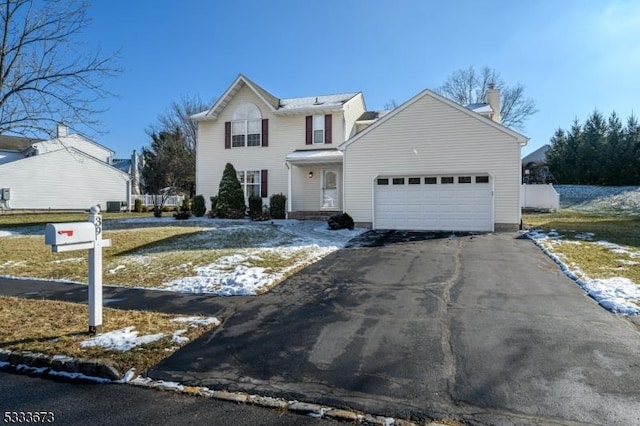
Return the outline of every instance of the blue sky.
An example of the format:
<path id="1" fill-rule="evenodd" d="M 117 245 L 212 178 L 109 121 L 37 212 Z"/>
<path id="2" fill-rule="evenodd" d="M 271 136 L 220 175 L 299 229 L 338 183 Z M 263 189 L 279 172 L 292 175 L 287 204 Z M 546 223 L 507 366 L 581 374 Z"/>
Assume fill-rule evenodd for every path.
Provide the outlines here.
<path id="1" fill-rule="evenodd" d="M 638 115 L 637 101 L 640 84 L 640 2 L 564 0 L 498 1 L 356 0 L 279 0 L 267 1 L 237 0 L 173 0 L 133 1 L 94 1 L 89 10 L 93 23 L 82 36 L 87 48 L 98 46 L 107 53 L 120 49 L 119 65 L 124 72 L 105 83 L 119 98 L 104 100 L 107 111 L 101 116 L 107 134 L 96 137 L 97 141 L 115 150 L 120 158 L 150 143 L 145 131 L 174 100 L 195 94 L 208 101 L 219 97 L 241 72 L 279 98 L 362 91 L 369 110 L 381 109 L 391 99 L 400 104 L 426 88 L 436 88 L 456 69 L 488 66 L 499 71 L 507 84 L 523 83 L 526 95 L 536 100 L 538 111 L 528 122 L 522 133 L 532 138 L 522 154 L 533 151 L 548 141 L 558 127 L 568 129 L 575 117 L 582 121 L 596 108 L 607 116 L 614 110 L 624 119 L 634 112 Z"/>

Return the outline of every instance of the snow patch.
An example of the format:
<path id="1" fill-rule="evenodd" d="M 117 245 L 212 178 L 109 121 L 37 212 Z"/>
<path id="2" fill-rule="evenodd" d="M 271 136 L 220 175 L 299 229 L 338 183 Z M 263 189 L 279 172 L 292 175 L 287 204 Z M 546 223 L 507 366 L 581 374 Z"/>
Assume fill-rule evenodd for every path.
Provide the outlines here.
<path id="1" fill-rule="evenodd" d="M 121 351 L 128 351 L 135 347 L 156 341 L 166 336 L 162 333 L 154 334 L 150 335 L 138 336 L 138 333 L 133 326 L 132 326 L 106 333 L 101 333 L 92 338 L 85 340 L 79 344 L 83 347 L 101 347 Z"/>

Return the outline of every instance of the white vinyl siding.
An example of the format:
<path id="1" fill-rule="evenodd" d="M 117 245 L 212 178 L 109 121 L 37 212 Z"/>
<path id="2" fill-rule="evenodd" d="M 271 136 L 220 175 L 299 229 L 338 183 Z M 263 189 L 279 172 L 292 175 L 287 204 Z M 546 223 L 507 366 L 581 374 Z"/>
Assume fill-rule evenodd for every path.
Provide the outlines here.
<path id="1" fill-rule="evenodd" d="M 105 211 L 107 201 L 127 201 L 128 175 L 102 162 L 73 150 L 63 149 L 0 165 L 0 188 L 11 188 L 10 207 L 14 209 L 87 209 L 98 203 Z"/>
<path id="2" fill-rule="evenodd" d="M 491 174 L 494 185 L 494 220 L 496 224 L 518 225 L 520 220 L 519 198 L 520 145 L 516 138 L 492 125 L 483 116 L 473 117 L 426 93 L 404 107 L 386 121 L 362 134 L 351 144 L 347 145 L 344 158 L 344 209 L 358 222 L 373 223 L 373 182 L 376 176 L 410 175 L 455 176 L 481 172 Z"/>

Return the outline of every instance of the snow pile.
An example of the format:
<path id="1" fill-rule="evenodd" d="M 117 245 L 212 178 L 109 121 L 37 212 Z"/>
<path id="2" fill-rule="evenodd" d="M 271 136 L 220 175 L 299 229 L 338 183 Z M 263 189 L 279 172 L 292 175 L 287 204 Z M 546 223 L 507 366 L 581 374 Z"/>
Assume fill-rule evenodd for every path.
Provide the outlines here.
<path id="1" fill-rule="evenodd" d="M 621 277 L 614 277 L 606 279 L 593 279 L 589 277 L 575 265 L 568 266 L 561 255 L 553 250 L 563 236 L 553 231 L 547 233 L 535 230 L 527 234 L 542 250 L 546 254 L 557 263 L 565 274 L 583 288 L 585 292 L 607 310 L 624 315 L 640 315 L 640 286 L 627 278 Z M 640 258 L 640 252 L 631 251 L 619 245 L 599 240 L 596 244 L 603 246 L 615 253 L 627 255 Z M 566 243 L 581 244 L 580 240 L 572 242 L 564 241 Z"/>
<path id="2" fill-rule="evenodd" d="M 85 348 L 90 347 L 99 347 L 121 351 L 128 351 L 135 347 L 153 342 L 159 340 L 165 336 L 163 333 L 142 336 L 138 336 L 138 333 L 133 326 L 132 326 L 106 333 L 99 334 L 92 338 L 85 340 L 80 343 L 81 347 Z"/>
<path id="3" fill-rule="evenodd" d="M 554 187 L 560 195 L 561 208 L 569 208 L 575 210 L 629 213 L 640 214 L 640 186 L 634 186 L 612 187 L 584 185 L 554 185 Z"/>

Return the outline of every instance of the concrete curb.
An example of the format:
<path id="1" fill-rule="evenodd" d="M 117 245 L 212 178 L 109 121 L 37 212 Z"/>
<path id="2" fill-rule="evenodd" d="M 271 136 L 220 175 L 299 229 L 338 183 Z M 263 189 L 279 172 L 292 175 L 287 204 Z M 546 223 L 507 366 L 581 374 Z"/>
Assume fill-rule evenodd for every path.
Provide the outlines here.
<path id="1" fill-rule="evenodd" d="M 59 355 L 49 356 L 41 353 L 37 353 L 26 351 L 11 351 L 0 348 L 0 368 L 10 369 L 17 371 L 28 371 L 45 376 L 63 376 L 75 379 L 85 379 L 95 381 L 109 382 L 120 380 L 122 376 L 114 367 L 97 359 L 82 359 Z"/>
<path id="2" fill-rule="evenodd" d="M 175 382 L 167 382 L 139 376 L 127 383 L 132 385 L 168 391 L 172 391 L 225 401 L 278 409 L 318 418 L 326 418 L 353 423 L 375 426 L 447 426 L 443 423 L 429 421 L 418 423 L 402 419 L 374 415 L 346 409 L 340 409 L 328 406 L 294 400 L 290 401 L 280 398 L 263 396 L 238 392 L 231 392 L 224 390 L 215 391 L 205 387 L 197 387 L 185 386 Z"/>

